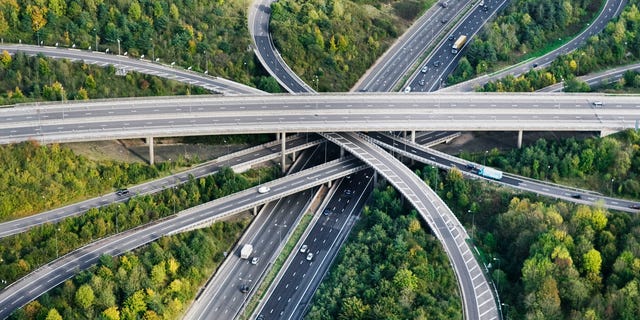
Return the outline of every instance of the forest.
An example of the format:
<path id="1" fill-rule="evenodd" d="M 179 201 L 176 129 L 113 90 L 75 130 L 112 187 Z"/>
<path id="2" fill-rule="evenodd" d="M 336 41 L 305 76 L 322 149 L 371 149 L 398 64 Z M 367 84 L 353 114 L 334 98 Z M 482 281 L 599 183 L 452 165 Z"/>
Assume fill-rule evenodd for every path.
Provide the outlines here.
<path id="1" fill-rule="evenodd" d="M 417 213 L 404 205 L 397 192 L 391 187 L 374 190 L 372 204 L 365 207 L 360 219 L 339 254 L 329 273 L 314 296 L 313 305 L 305 319 L 462 319 L 462 308 L 456 280 L 445 253 L 437 239 L 424 228 Z"/>
<path id="2" fill-rule="evenodd" d="M 392 2 L 382 1 L 319 0 L 301 2 L 290 0 L 283 0 L 272 3 L 272 15 L 270 26 L 275 45 L 293 71 L 317 91 L 332 92 L 348 91 L 365 72 L 404 30 L 425 10 L 438 1 L 431 0 L 405 0 Z"/>
<path id="3" fill-rule="evenodd" d="M 555 59 L 548 68 L 533 68 L 528 72 L 518 77 L 508 76 L 500 80 L 488 83 L 477 90 L 489 92 L 530 92 L 558 82 L 564 82 L 565 91 L 573 92 L 580 91 L 587 91 L 591 89 L 580 81 L 576 81 L 574 77 L 616 66 L 637 62 L 640 58 L 640 37 L 635 36 L 640 32 L 640 12 L 638 8 L 639 0 L 630 0 L 619 18 L 608 23 L 603 32 L 588 39 L 586 45 L 579 49 L 566 55 L 562 55 Z M 629 86 L 637 89 L 639 80 L 625 77 L 621 80 L 620 87 Z M 471 54 L 476 54 L 470 50 L 466 52 L 469 56 L 467 63 L 471 63 Z"/>
<path id="4" fill-rule="evenodd" d="M 116 76 L 116 69 L 111 66 L 105 68 L 66 60 L 58 60 L 47 58 L 41 55 L 31 57 L 19 52 L 13 56 L 4 50 L 0 55 L 0 105 L 14 104 L 35 101 L 53 101 L 84 100 L 102 98 L 135 97 L 147 96 L 203 94 L 208 91 L 196 86 L 189 86 L 176 81 L 129 71 L 125 76 Z"/>
<path id="5" fill-rule="evenodd" d="M 168 64 L 174 62 L 179 66 L 201 72 L 208 70 L 209 74 L 256 86 L 261 89 L 272 92 L 281 90 L 275 80 L 268 76 L 254 57 L 247 27 L 247 2 L 243 0 L 220 1 L 188 0 L 167 1 L 69 0 L 1 0 L 0 5 L 0 37 L 4 42 L 32 44 L 55 45 L 102 51 L 108 50 L 114 54 L 119 52 L 135 58 L 139 57 Z"/>
<path id="6" fill-rule="evenodd" d="M 119 257 L 101 256 L 98 264 L 70 279 L 13 314 L 9 319 L 40 319 L 51 320 L 74 319 L 94 319 L 113 320 L 139 319 L 152 320 L 180 318 L 200 288 L 224 259 L 223 252 L 228 251 L 249 223 L 248 219 L 239 219 L 232 221 L 218 222 L 207 228 L 160 239 L 155 242 Z"/>
<path id="7" fill-rule="evenodd" d="M 563 1 L 549 0 L 514 0 L 496 18 L 493 22 L 488 23 L 478 35 L 468 46 L 456 70 L 448 79 L 448 83 L 452 84 L 473 78 L 478 75 L 494 71 L 503 67 L 514 64 L 529 57 L 548 51 L 553 47 L 561 44 L 563 39 L 567 40 L 573 37 L 590 22 L 599 13 L 604 2 L 603 0 L 567 0 Z"/>

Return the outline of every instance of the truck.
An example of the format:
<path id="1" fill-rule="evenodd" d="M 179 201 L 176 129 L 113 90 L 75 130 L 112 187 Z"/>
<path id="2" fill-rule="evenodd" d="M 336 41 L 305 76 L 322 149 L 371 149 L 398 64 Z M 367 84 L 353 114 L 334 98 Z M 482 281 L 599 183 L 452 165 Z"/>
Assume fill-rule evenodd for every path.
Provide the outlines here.
<path id="1" fill-rule="evenodd" d="M 482 167 L 478 172 L 479 175 L 488 178 L 496 180 L 501 180 L 504 174 L 500 171 L 489 167 Z"/>
<path id="2" fill-rule="evenodd" d="M 457 40 L 456 40 L 452 46 L 451 53 L 456 54 L 459 52 L 459 51 L 464 45 L 466 43 L 467 37 L 466 35 L 460 35 Z"/>
<path id="3" fill-rule="evenodd" d="M 253 251 L 253 246 L 250 244 L 245 244 L 242 248 L 240 254 L 240 258 L 243 259 L 249 259 Z"/>

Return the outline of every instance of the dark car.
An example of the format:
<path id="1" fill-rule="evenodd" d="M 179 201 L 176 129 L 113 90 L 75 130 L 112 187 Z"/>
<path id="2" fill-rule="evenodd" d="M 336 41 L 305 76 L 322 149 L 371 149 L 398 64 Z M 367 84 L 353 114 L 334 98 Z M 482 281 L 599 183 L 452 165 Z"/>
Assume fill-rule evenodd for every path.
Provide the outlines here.
<path id="1" fill-rule="evenodd" d="M 118 196 L 125 196 L 129 194 L 129 190 L 127 189 L 119 189 L 114 193 Z"/>
<path id="2" fill-rule="evenodd" d="M 324 209 L 323 214 L 323 215 L 328 216 L 331 214 L 331 210 L 329 209 Z"/>
<path id="3" fill-rule="evenodd" d="M 425 84 L 425 80 L 421 79 L 420 81 L 419 79 L 419 84 L 420 86 L 424 86 Z"/>
<path id="4" fill-rule="evenodd" d="M 434 61 L 433 64 L 434 67 L 439 67 L 440 63 L 440 61 L 436 60 L 438 61 Z"/>
<path id="5" fill-rule="evenodd" d="M 456 38 L 452 35 L 450 35 L 448 38 L 449 41 L 452 41 Z"/>
<path id="6" fill-rule="evenodd" d="M 353 194 L 353 190 L 349 189 L 347 189 L 344 191 L 344 195 L 347 197 L 351 197 Z"/>
<path id="7" fill-rule="evenodd" d="M 629 208 L 633 209 L 640 210 L 640 204 L 632 204 L 628 206 L 630 207 Z"/>
<path id="8" fill-rule="evenodd" d="M 249 292 L 249 288 L 250 289 L 248 285 L 244 284 L 240 287 L 240 291 L 243 293 L 245 293 Z"/>
<path id="9" fill-rule="evenodd" d="M 449 21 L 447 18 L 443 18 L 442 20 L 441 18 L 441 23 L 445 24 L 446 23 Z"/>
<path id="10" fill-rule="evenodd" d="M 573 194 L 572 193 L 571 198 L 577 199 L 581 199 L 583 197 L 579 194 Z"/>

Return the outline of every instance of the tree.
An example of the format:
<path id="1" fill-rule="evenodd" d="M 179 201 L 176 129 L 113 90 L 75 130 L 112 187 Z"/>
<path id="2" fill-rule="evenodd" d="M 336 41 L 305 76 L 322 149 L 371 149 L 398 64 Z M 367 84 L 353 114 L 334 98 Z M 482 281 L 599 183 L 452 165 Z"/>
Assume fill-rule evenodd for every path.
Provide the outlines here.
<path id="1" fill-rule="evenodd" d="M 93 290 L 90 285 L 86 284 L 80 286 L 77 291 L 75 295 L 75 300 L 77 305 L 84 309 L 87 309 L 92 306 L 93 302 L 95 298 Z"/>
<path id="2" fill-rule="evenodd" d="M 120 320 L 120 313 L 117 306 L 113 306 L 106 309 L 102 312 L 103 316 L 109 320 Z"/>
<path id="3" fill-rule="evenodd" d="M 46 317 L 46 320 L 63 320 L 62 316 L 59 313 L 55 308 L 51 308 Z"/>

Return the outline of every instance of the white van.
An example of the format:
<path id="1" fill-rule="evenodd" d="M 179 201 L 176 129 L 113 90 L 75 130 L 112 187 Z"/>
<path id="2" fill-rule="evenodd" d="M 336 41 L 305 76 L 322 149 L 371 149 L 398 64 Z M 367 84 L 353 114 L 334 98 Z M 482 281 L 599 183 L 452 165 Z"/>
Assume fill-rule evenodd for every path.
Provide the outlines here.
<path id="1" fill-rule="evenodd" d="M 404 89 L 404 93 L 408 93 L 411 92 L 411 88 L 412 87 L 408 86 Z"/>

